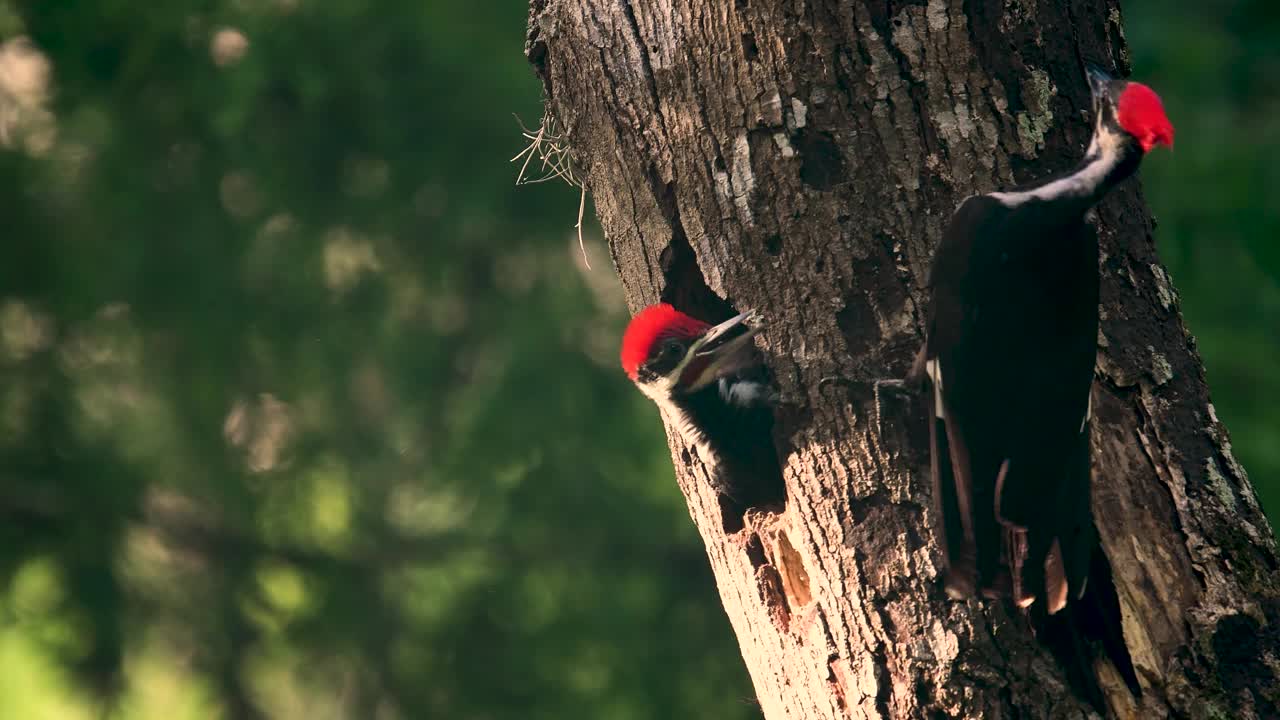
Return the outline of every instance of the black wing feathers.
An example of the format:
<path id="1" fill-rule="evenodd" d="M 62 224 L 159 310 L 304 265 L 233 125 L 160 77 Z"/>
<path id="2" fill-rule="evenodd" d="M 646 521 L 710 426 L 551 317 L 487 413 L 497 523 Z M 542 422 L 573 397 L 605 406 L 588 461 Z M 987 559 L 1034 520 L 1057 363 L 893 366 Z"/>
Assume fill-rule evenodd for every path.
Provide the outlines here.
<path id="1" fill-rule="evenodd" d="M 948 590 L 954 593 L 1010 594 L 1022 606 L 1039 596 L 1056 612 L 1083 583 L 1082 559 L 1094 543 L 1089 505 L 1089 455 L 1087 431 L 1081 432 L 1092 382 L 1097 330 L 1097 242 L 1091 228 L 1078 215 L 1073 223 L 1034 200 L 1011 208 L 986 195 L 968 199 L 957 211 L 939 246 L 932 273 L 925 362 L 944 411 L 934 422 L 932 439 L 935 506 L 946 543 Z"/>
<path id="2" fill-rule="evenodd" d="M 976 547 L 972 525 L 971 498 L 967 474 L 955 475 L 952 468 L 967 468 L 967 460 L 953 459 L 946 422 L 940 418 L 933 418 L 930 423 L 932 459 L 931 464 L 935 503 L 942 527 L 943 551 L 948 560 L 948 568 L 945 582 L 948 593 L 955 597 L 971 595 L 976 588 Z"/>

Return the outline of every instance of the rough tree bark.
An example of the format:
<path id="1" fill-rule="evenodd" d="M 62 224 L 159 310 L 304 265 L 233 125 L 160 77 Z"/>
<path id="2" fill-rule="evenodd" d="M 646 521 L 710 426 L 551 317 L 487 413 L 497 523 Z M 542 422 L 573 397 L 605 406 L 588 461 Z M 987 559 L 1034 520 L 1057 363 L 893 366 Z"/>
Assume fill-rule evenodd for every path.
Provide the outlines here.
<path id="1" fill-rule="evenodd" d="M 1060 668 L 1002 602 L 949 602 L 940 590 L 922 419 L 877 404 L 866 378 L 901 376 L 921 338 L 921 311 L 927 264 L 946 218 L 963 197 L 1063 168 L 1079 158 L 1089 133 L 1089 96 L 1079 62 L 1084 58 L 1128 66 L 1117 0 L 532 0 L 527 52 L 596 204 L 632 310 L 662 299 L 711 321 L 726 318 L 731 307 L 760 309 L 769 324 L 761 346 L 788 404 L 779 411 L 778 436 L 786 496 L 742 516 L 720 507 L 690 449 L 668 431 L 679 481 L 703 540 L 766 718 L 1077 717 L 1092 713 L 1064 682 Z M 1136 181 L 1129 181 L 1101 207 L 1103 318 L 1095 390 L 1095 514 L 1122 601 L 1126 641 L 1145 690 L 1138 706 L 1109 678 L 1111 713 L 1119 717 L 1280 718 L 1280 586 L 1274 537 L 1209 399 L 1200 358 L 1179 314 L 1177 295 L 1157 257 L 1151 222 Z"/>

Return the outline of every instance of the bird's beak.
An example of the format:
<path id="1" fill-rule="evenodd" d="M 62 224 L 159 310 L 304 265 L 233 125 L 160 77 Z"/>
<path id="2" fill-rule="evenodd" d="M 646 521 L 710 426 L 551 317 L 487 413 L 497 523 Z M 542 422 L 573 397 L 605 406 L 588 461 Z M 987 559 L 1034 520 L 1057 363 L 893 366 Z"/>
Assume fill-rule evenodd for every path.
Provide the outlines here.
<path id="1" fill-rule="evenodd" d="M 687 354 L 687 360 L 681 369 L 679 384 L 688 392 L 695 391 L 720 378 L 734 373 L 743 368 L 755 365 L 753 337 L 763 329 L 754 319 L 754 312 L 747 311 L 711 328 L 692 344 Z"/>
<path id="2" fill-rule="evenodd" d="M 1091 62 L 1085 62 L 1085 71 L 1095 105 L 1110 98 L 1111 89 L 1115 81 L 1115 77 L 1100 66 Z"/>

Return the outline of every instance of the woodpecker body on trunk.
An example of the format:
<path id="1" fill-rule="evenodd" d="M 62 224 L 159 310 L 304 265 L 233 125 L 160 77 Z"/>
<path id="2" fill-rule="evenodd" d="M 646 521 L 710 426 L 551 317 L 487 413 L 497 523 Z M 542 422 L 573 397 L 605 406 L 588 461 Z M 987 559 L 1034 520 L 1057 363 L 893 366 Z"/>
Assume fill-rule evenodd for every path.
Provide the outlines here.
<path id="1" fill-rule="evenodd" d="M 1093 688 L 1094 701 L 1100 701 L 1079 644 L 1081 632 L 1091 631 L 1132 689 L 1138 687 L 1122 641 L 1118 602 L 1092 517 L 1090 445 L 1091 393 L 1097 347 L 1099 286 L 1098 241 L 1090 215 L 1105 193 L 1136 171 L 1144 154 L 1158 144 L 1171 145 L 1173 131 L 1154 92 L 1142 84 L 1120 81 L 1091 66 L 1088 70 L 1096 127 L 1083 161 L 1072 170 L 1019 189 L 970 197 L 955 212 L 934 257 L 926 340 L 913 372 L 931 385 L 931 442 L 935 508 L 941 525 L 947 592 L 953 596 L 1009 596 L 1019 608 L 1032 607 L 1046 636 L 1057 635 L 1071 674 Z M 1070 605 L 1068 620 L 1046 626 L 1044 620 Z"/>
<path id="2" fill-rule="evenodd" d="M 1098 322 L 1098 249 L 1096 236 L 1083 213 L 1057 221 L 1047 218 L 1039 201 L 1012 208 L 989 195 L 969 199 L 957 213 L 939 251 L 933 285 L 934 300 L 926 366 L 934 391 L 933 455 L 934 489 L 940 506 L 949 563 L 948 590 L 964 596 L 981 587 L 1009 585 L 1020 605 L 1043 591 L 1054 610 L 1065 603 L 1068 586 L 1082 589 L 1094 540 L 1089 504 L 1089 452 L 1088 421 Z"/>

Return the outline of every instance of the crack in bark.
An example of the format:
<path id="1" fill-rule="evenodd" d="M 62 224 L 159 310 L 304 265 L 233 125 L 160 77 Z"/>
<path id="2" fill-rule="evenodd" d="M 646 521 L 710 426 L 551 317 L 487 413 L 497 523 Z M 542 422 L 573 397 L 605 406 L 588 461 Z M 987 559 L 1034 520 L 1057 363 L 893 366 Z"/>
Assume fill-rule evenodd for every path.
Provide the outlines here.
<path id="1" fill-rule="evenodd" d="M 1141 391 L 1132 390 L 1124 394 L 1128 397 L 1129 406 L 1138 424 L 1132 430 L 1132 434 L 1148 463 L 1151 471 L 1164 482 L 1158 484 L 1165 492 L 1170 506 L 1174 511 L 1169 518 L 1174 524 L 1175 533 L 1188 538 L 1190 533 L 1183 525 L 1182 519 L 1177 511 L 1178 503 L 1169 487 L 1175 480 L 1169 474 L 1166 463 L 1157 458 L 1151 441 L 1144 431 L 1151 430 L 1156 436 L 1156 441 L 1159 442 L 1159 433 L 1152 425 L 1152 420 L 1140 399 Z M 1197 579 L 1203 588 L 1207 585 L 1203 570 L 1194 562 Z"/>
<path id="2" fill-rule="evenodd" d="M 648 56 L 646 44 L 636 16 L 632 0 L 621 0 L 621 6 L 623 14 L 633 34 L 641 67 L 641 74 L 647 85 L 654 108 L 660 107 L 660 99 L 653 70 Z"/>

